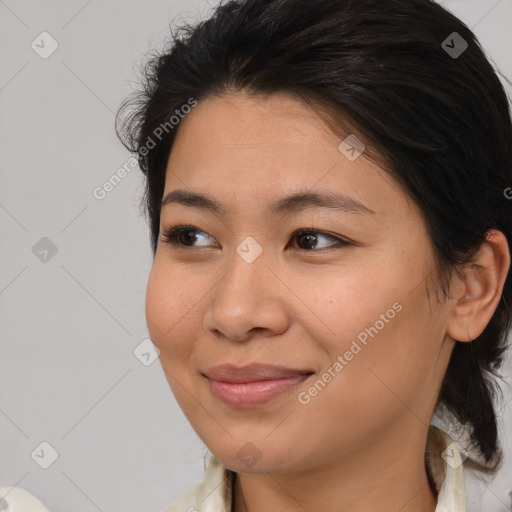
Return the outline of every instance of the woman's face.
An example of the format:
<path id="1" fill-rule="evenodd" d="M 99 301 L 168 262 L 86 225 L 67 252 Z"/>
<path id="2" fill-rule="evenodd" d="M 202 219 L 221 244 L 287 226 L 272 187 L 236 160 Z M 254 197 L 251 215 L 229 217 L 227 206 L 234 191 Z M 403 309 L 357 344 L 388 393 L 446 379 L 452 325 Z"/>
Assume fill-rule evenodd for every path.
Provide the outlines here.
<path id="1" fill-rule="evenodd" d="M 168 164 L 163 198 L 173 191 L 207 196 L 221 207 L 216 211 L 204 201 L 167 200 L 161 211 L 161 234 L 147 288 L 146 313 L 151 339 L 160 350 L 160 360 L 175 397 L 197 434 L 224 465 L 235 471 L 255 472 L 304 470 L 377 445 L 384 440 L 424 436 L 431 419 L 439 389 L 454 342 L 446 334 L 448 311 L 427 296 L 433 293 L 434 257 L 420 213 L 388 173 L 342 142 L 304 103 L 284 93 L 254 99 L 239 93 L 203 99 L 181 123 Z M 251 375 L 256 379 L 275 378 L 259 384 L 223 384 L 207 377 L 215 366 L 226 364 L 238 367 L 254 363 L 277 366 L 310 373 Z M 162 234 L 179 225 L 190 227 L 166 243 Z M 286 197 L 308 193 L 309 198 L 283 201 Z M 332 195 L 328 206 L 323 194 Z M 335 208 L 333 197 L 340 196 Z"/>

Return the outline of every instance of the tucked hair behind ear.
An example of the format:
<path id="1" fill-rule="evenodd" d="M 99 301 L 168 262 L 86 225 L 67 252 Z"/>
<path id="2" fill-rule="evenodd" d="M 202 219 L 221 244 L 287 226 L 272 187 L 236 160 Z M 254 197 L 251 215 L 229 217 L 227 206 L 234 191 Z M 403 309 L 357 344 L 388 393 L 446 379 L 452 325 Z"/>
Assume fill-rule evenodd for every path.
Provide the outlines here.
<path id="1" fill-rule="evenodd" d="M 467 26 L 435 2 L 426 0 L 236 0 L 221 3 L 210 18 L 193 26 L 185 25 L 173 33 L 167 49 L 149 60 L 145 69 L 143 90 L 127 100 L 119 111 L 118 133 L 127 148 L 138 154 L 141 168 L 148 178 L 144 203 L 150 220 L 152 249 L 156 251 L 159 236 L 160 206 L 164 188 L 166 165 L 178 127 L 167 130 L 162 138 L 155 137 L 155 129 L 169 122 L 170 117 L 187 102 L 230 91 L 242 91 L 256 95 L 285 91 L 298 95 L 338 121 L 341 133 L 345 122 L 355 128 L 368 148 L 364 155 L 380 160 L 389 174 L 400 183 L 421 210 L 435 252 L 440 289 L 447 297 L 449 277 L 453 271 L 460 272 L 471 260 L 491 228 L 505 233 L 510 250 L 512 237 L 512 200 L 507 198 L 506 189 L 512 186 L 512 126 L 506 93 L 474 34 Z M 484 333 L 471 343 L 456 343 L 438 400 L 470 433 L 471 439 L 485 461 L 480 470 L 495 471 L 502 461 L 494 402 L 499 388 L 496 383 L 512 322 L 512 283 L 509 271 L 500 302 Z M 460 37 L 469 45 L 460 55 L 448 54 L 445 39 L 453 48 L 452 37 Z M 148 152 L 149 138 L 154 144 Z"/>

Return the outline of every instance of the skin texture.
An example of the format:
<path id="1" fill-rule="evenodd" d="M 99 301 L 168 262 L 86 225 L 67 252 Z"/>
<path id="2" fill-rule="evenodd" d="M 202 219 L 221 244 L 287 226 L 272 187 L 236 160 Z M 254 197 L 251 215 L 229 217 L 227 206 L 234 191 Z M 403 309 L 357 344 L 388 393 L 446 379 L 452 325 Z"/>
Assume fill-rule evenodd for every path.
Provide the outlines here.
<path id="1" fill-rule="evenodd" d="M 201 100 L 180 125 L 168 164 L 164 195 L 175 189 L 205 193 L 222 203 L 226 213 L 220 214 L 174 202 L 162 208 L 161 233 L 181 224 L 197 227 L 195 246 L 173 245 L 159 241 L 147 288 L 146 313 L 150 337 L 160 350 L 160 360 L 174 395 L 195 431 L 221 463 L 237 473 L 233 503 L 234 512 L 259 511 L 435 511 L 437 499 L 428 486 L 424 462 L 426 437 L 441 384 L 455 341 L 466 342 L 480 335 L 497 306 L 510 260 L 505 238 L 498 231 L 482 246 L 477 265 L 462 279 L 453 276 L 451 298 L 440 305 L 433 299 L 434 257 L 420 212 L 390 175 L 362 155 L 350 162 L 338 148 L 341 141 L 305 103 L 284 92 L 256 98 L 238 92 Z M 251 362 L 266 363 L 314 371 L 312 378 L 261 406 L 245 409 L 229 407 L 214 396 L 202 372 L 221 363 L 240 365 Z M 267 203 L 297 191 L 329 191 L 350 196 L 372 210 L 374 214 L 353 213 L 324 208 L 266 216 Z M 355 356 L 307 404 L 299 403 L 298 394 L 308 390 L 350 347 L 352 342 L 397 303 L 402 307 Z M 235 250 L 250 235 L 264 250 L 252 263 L 247 263 Z M 301 227 L 318 229 L 311 248 L 292 234 Z M 250 449 L 261 458 L 250 468 L 238 455 Z M 350 242 L 341 246 L 330 234 Z"/>

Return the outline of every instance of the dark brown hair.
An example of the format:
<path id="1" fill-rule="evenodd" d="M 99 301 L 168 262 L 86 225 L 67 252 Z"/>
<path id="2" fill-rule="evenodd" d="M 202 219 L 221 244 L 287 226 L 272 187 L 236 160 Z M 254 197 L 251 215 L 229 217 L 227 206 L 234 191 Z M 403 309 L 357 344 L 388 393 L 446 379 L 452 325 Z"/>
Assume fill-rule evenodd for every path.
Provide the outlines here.
<path id="1" fill-rule="evenodd" d="M 443 7 L 429 0 L 233 0 L 221 3 L 210 18 L 194 26 L 186 25 L 173 32 L 167 48 L 149 60 L 144 70 L 143 89 L 123 103 L 117 122 L 118 134 L 127 148 L 138 154 L 141 169 L 147 177 L 144 204 L 150 219 L 152 249 L 156 251 L 167 162 L 178 126 L 169 120 L 183 112 L 183 106 L 226 91 L 244 91 L 258 96 L 285 90 L 321 107 L 342 125 L 345 121 L 355 128 L 360 137 L 420 208 L 436 255 L 437 273 L 445 297 L 450 274 L 469 264 L 491 228 L 505 234 L 510 249 L 512 237 L 512 202 L 504 193 L 512 184 L 512 125 L 507 97 L 497 75 L 471 30 Z M 485 460 L 488 473 L 496 470 L 502 462 L 494 403 L 499 388 L 496 383 L 512 321 L 511 306 L 512 283 L 509 270 L 503 293 L 494 315 L 481 335 L 471 343 L 456 343 L 439 395 L 438 405 L 469 430 L 471 440 Z"/>

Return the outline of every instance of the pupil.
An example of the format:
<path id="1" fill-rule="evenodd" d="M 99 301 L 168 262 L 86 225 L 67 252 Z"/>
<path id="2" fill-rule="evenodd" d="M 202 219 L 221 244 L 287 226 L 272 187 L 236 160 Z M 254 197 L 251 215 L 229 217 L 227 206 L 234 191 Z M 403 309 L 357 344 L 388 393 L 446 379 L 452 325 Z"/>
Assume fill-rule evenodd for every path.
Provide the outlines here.
<path id="1" fill-rule="evenodd" d="M 183 231 L 179 234 L 183 237 L 181 241 L 182 243 L 183 241 L 186 246 L 188 241 L 189 242 L 192 244 L 195 240 L 195 236 L 193 231 L 191 230 L 186 230 L 188 231 Z"/>
<path id="2" fill-rule="evenodd" d="M 301 240 L 307 239 L 307 242 L 306 240 L 305 244 L 307 247 L 308 248 L 313 248 L 316 240 L 316 237 L 313 235 L 307 234 L 303 234 L 305 235 L 300 235 L 299 238 Z"/>

